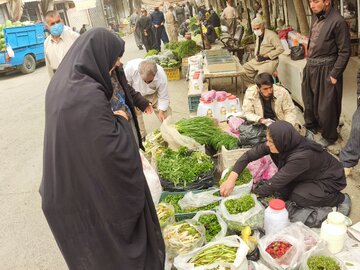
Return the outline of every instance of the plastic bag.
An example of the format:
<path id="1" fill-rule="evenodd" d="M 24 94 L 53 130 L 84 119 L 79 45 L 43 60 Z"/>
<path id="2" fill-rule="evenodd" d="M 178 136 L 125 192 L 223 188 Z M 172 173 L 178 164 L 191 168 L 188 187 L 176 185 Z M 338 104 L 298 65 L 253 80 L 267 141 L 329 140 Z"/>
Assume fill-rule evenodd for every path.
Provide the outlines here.
<path id="1" fill-rule="evenodd" d="M 300 222 L 297 222 L 290 225 L 276 234 L 268 235 L 260 239 L 259 244 L 259 248 L 261 257 L 271 269 L 285 270 L 296 269 L 299 267 L 301 259 L 309 252 L 315 249 L 319 243 L 321 243 L 319 236 L 309 228 Z M 290 243 L 292 246 L 287 253 L 278 259 L 274 259 L 266 252 L 266 248 L 274 241 L 282 241 Z"/>
<path id="2" fill-rule="evenodd" d="M 173 206 L 169 204 L 165 203 L 159 203 L 156 207 L 157 216 L 160 224 L 161 229 L 162 229 L 168 225 L 173 224 L 175 221 L 175 211 Z"/>
<path id="3" fill-rule="evenodd" d="M 236 214 L 230 214 L 226 208 L 225 203 L 227 200 L 240 198 L 241 196 L 237 195 L 233 195 L 226 198 L 221 201 L 219 209 L 220 214 L 224 219 L 227 224 L 229 229 L 240 233 L 242 229 L 244 229 L 247 225 L 254 229 L 255 228 L 262 228 L 264 224 L 264 214 L 265 210 L 254 194 L 251 195 L 255 202 L 255 206 L 249 210 L 245 212 Z"/>
<path id="4" fill-rule="evenodd" d="M 233 191 L 232 190 L 231 195 L 236 195 L 249 194 L 251 192 L 253 184 L 253 178 L 249 183 L 241 185 L 235 185 Z M 231 167 L 224 170 L 221 175 L 221 179 L 223 179 L 230 169 L 231 171 L 233 167 Z"/>
<path id="5" fill-rule="evenodd" d="M 245 121 L 244 119 L 232 116 L 232 117 L 229 118 L 228 123 L 231 131 L 235 133 L 239 133 L 239 129 L 240 125 L 242 125 Z"/>
<path id="6" fill-rule="evenodd" d="M 195 192 L 190 191 L 185 194 L 185 195 L 178 203 L 181 209 L 193 208 L 197 208 L 208 205 L 215 202 L 219 201 L 223 198 L 221 197 L 213 194 L 219 191 L 219 189 L 212 189 L 207 191 L 194 193 Z"/>
<path id="7" fill-rule="evenodd" d="M 248 270 L 270 270 L 269 268 L 260 262 L 249 261 L 249 266 Z"/>
<path id="8" fill-rule="evenodd" d="M 253 176 L 253 179 L 254 185 L 262 180 L 268 180 L 272 178 L 273 176 L 278 170 L 277 166 L 275 165 L 270 156 L 271 155 L 267 155 L 255 161 L 249 163 L 247 167 L 250 171 Z"/>
<path id="9" fill-rule="evenodd" d="M 291 54 L 290 52 L 290 56 L 292 60 L 299 60 L 304 59 L 305 55 L 305 50 L 303 45 L 301 44 L 297 45 L 299 46 L 294 46 L 290 48 Z"/>
<path id="10" fill-rule="evenodd" d="M 169 148 L 176 149 L 177 149 L 182 146 L 186 147 L 190 150 L 195 150 L 201 148 L 201 145 L 193 139 L 189 137 L 183 135 L 178 132 L 174 125 L 171 125 L 171 116 L 168 116 L 162 123 L 160 127 L 161 134 L 163 138 L 168 144 Z"/>
<path id="11" fill-rule="evenodd" d="M 239 129 L 240 133 L 238 145 L 242 147 L 252 147 L 260 143 L 262 143 L 266 141 L 266 126 L 261 124 L 253 123 L 248 121 L 239 126 Z"/>
<path id="12" fill-rule="evenodd" d="M 162 190 L 162 188 L 159 177 L 157 173 L 146 158 L 142 151 L 140 151 L 139 150 L 142 163 L 143 169 L 144 174 L 151 193 L 152 198 L 155 205 L 159 202 L 161 196 Z"/>
<path id="13" fill-rule="evenodd" d="M 338 269 L 344 270 L 347 268 L 346 267 L 342 261 L 338 259 L 327 249 L 326 244 L 326 243 L 322 241 L 319 244 L 316 248 L 309 252 L 303 257 L 299 270 L 309 270 L 308 261 L 310 257 L 317 256 L 323 256 L 330 257 L 336 261 L 340 268 Z"/>
<path id="14" fill-rule="evenodd" d="M 165 227 L 163 231 L 163 236 L 167 253 L 171 256 L 176 256 L 180 254 L 185 254 L 197 248 L 202 246 L 205 242 L 205 230 L 204 226 L 196 221 L 191 219 L 187 219 L 179 222 L 174 223 Z"/>
<path id="15" fill-rule="evenodd" d="M 209 243 L 203 247 L 197 249 L 187 254 L 181 255 L 176 257 L 174 261 L 174 265 L 177 270 L 207 270 L 213 269 L 220 266 L 229 268 L 232 270 L 248 270 L 248 263 L 246 257 L 247 251 L 248 253 L 248 248 L 244 242 L 242 241 L 240 237 L 236 235 L 231 235 L 233 236 L 223 237 L 216 241 Z M 233 263 L 221 262 L 222 261 L 212 263 L 207 265 L 199 266 L 195 267 L 193 263 L 189 263 L 189 260 L 199 253 L 208 248 L 212 247 L 216 245 L 222 245 L 220 244 L 232 247 L 237 247 L 235 259 Z"/>
<path id="16" fill-rule="evenodd" d="M 210 242 L 213 242 L 218 240 L 221 238 L 226 236 L 228 226 L 218 213 L 208 210 L 210 211 L 200 211 L 192 218 L 197 221 L 198 221 L 200 217 L 204 215 L 208 215 L 215 214 L 219 223 L 221 227 L 221 228 L 220 232 L 216 235 L 214 237 Z M 205 225 L 205 229 L 206 231 L 206 227 Z"/>
<path id="17" fill-rule="evenodd" d="M 257 245 L 257 239 L 253 236 L 251 236 L 252 232 L 251 233 L 251 228 L 248 226 L 246 226 L 241 232 L 241 236 L 242 240 L 246 243 L 249 248 L 249 250 L 250 254 L 253 250 L 254 251 Z"/>

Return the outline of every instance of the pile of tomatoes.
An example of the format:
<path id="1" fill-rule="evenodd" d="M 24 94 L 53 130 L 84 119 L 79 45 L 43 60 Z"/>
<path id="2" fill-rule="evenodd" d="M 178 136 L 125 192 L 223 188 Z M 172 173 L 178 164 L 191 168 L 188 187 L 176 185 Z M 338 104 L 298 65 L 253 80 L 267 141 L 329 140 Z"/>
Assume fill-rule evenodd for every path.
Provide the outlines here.
<path id="1" fill-rule="evenodd" d="M 291 244 L 286 242 L 280 241 L 275 241 L 273 242 L 267 246 L 266 251 L 269 255 L 270 254 L 273 259 L 277 259 L 282 257 L 284 254 L 288 252 L 288 251 L 292 246 Z"/>

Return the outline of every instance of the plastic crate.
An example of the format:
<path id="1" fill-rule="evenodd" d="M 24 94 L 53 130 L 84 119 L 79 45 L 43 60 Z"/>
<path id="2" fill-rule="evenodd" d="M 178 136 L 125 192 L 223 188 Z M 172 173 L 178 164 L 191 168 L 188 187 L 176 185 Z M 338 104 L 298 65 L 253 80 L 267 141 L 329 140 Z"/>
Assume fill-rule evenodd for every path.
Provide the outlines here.
<path id="1" fill-rule="evenodd" d="M 180 221 L 185 219 L 189 219 L 193 218 L 196 214 L 198 212 L 192 212 L 188 213 L 175 213 L 175 219 L 176 221 Z M 160 202 L 163 202 L 166 197 L 170 195 L 176 195 L 180 194 L 181 195 L 186 195 L 184 194 L 190 191 L 176 192 L 163 191 L 160 198 Z M 198 193 L 214 189 L 215 191 L 215 188 L 208 188 L 210 189 L 200 190 L 191 190 L 192 192 L 197 193 Z"/>
<path id="2" fill-rule="evenodd" d="M 191 112 L 195 112 L 196 114 L 200 100 L 201 95 L 191 95 L 193 96 L 188 96 L 188 101 L 189 111 Z"/>
<path id="3" fill-rule="evenodd" d="M 169 81 L 176 80 L 180 80 L 180 69 L 178 68 L 164 68 L 164 70 L 166 74 Z"/>

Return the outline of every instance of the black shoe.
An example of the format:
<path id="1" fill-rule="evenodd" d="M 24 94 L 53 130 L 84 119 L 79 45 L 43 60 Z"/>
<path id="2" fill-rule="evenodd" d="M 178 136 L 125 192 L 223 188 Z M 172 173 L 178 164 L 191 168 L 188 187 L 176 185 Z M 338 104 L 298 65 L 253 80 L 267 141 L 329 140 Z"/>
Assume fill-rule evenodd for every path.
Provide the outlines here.
<path id="1" fill-rule="evenodd" d="M 139 50 L 143 50 L 143 47 L 140 45 L 138 46 Z"/>
<path id="2" fill-rule="evenodd" d="M 345 197 L 345 198 L 343 202 L 338 205 L 337 210 L 339 212 L 346 216 L 348 216 L 350 213 L 351 209 L 351 205 L 352 205 L 350 196 L 346 193 L 345 194 L 344 193 Z"/>

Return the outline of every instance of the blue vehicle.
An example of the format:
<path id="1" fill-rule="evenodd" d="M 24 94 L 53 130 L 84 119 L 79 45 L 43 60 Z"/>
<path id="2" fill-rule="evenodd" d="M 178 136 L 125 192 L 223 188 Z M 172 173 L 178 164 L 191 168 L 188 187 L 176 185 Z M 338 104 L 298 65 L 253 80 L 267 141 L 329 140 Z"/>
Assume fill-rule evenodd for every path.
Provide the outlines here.
<path id="1" fill-rule="evenodd" d="M 45 38 L 44 27 L 44 23 L 30 25 L 14 27 L 3 28 L 3 34 L 4 36 L 2 42 L 6 43 L 5 44 L 6 48 L 0 51 L 0 72 L 12 69 L 19 69 L 22 73 L 27 74 L 35 71 L 37 62 L 44 60 L 44 42 Z M 11 57 L 11 49 L 14 53 L 13 57 Z"/>

